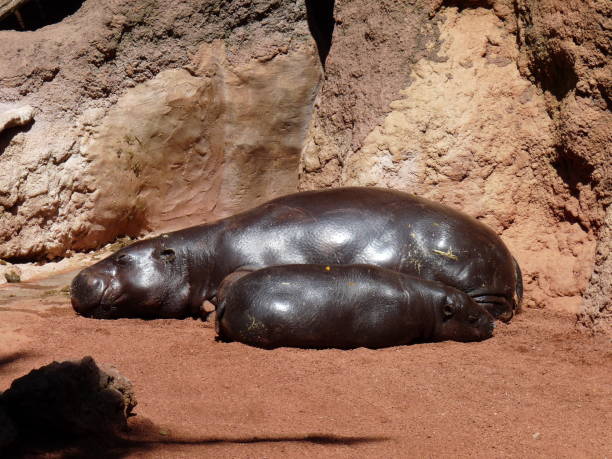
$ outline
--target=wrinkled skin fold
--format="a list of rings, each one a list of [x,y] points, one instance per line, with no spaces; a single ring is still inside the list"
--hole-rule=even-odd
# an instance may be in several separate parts
[[[228,276],[276,265],[303,264],[342,265],[367,264],[445,284],[464,292],[498,319],[509,321],[520,305],[523,293],[520,269],[501,239],[489,227],[454,209],[410,194],[386,189],[353,187],[304,192],[281,197],[242,213],[211,223],[188,228],[136,243],[81,271],[74,279],[71,288],[72,305],[77,313],[96,318],[138,317],[147,318],[174,318],[199,317],[204,300],[215,302],[219,286]]]

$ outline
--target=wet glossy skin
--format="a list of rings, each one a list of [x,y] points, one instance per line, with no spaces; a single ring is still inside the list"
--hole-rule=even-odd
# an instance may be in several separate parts
[[[75,310],[84,315],[96,317],[180,317],[197,316],[203,300],[214,300],[219,285],[226,276],[242,270],[254,270],[273,265],[300,264],[371,264],[426,279],[439,281],[467,293],[496,317],[509,320],[520,303],[522,288],[519,269],[505,245],[491,229],[474,219],[448,207],[403,192],[374,188],[341,188],[299,193],[281,197],[243,213],[209,224],[192,227],[132,245],[86,269],[73,281],[72,300]],[[161,255],[164,250],[173,250],[173,256],[166,259]],[[130,263],[120,260],[124,255],[130,258]]]
[[[286,265],[267,268],[247,274],[223,288],[217,313],[216,329],[220,339],[226,341],[238,341],[262,348],[289,347],[312,348],[337,348],[346,349],[360,347],[377,348],[407,344],[415,342],[451,340],[462,341],[478,341],[492,337],[494,318],[466,294],[440,283],[425,280],[369,265],[332,266],[318,265]]]
[[[183,251],[173,242],[173,249],[167,248],[157,238],[130,246],[128,250],[121,250],[91,267],[84,270],[73,280],[71,288],[73,306],[77,312],[101,318],[128,317],[152,318],[175,317],[184,316],[185,305],[189,300],[189,288],[187,258],[175,255]]]

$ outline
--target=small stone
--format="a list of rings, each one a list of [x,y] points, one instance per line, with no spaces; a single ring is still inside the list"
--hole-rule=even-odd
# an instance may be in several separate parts
[[[34,110],[31,106],[27,105],[17,108],[13,108],[0,113],[0,131],[13,127],[18,126],[23,126],[31,122],[34,118]]]
[[[538,432],[537,432],[533,434],[532,437],[535,440],[539,440],[541,438],[541,434]]]
[[[5,271],[4,276],[5,278],[8,283],[17,283],[21,282],[21,278],[19,272],[15,270],[10,270],[6,272]]]

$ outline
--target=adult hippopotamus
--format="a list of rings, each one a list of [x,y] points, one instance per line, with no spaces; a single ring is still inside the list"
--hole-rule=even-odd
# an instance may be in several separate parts
[[[370,265],[308,265],[275,266],[248,273],[221,289],[216,316],[216,328],[219,340],[236,341],[263,348],[289,347],[310,348],[334,348],[347,349],[359,347],[376,348],[409,344],[417,342],[450,340],[461,341],[480,341],[493,336],[494,318],[465,293],[439,282],[430,281]]]
[[[404,192],[375,188],[352,187],[303,192],[280,197],[242,213],[210,223],[184,229],[132,244],[80,272],[71,284],[72,305],[78,314],[98,318],[138,317],[147,318],[180,318],[201,316],[203,302],[208,299],[214,303],[219,285],[227,276],[275,265],[300,264],[369,264],[443,283],[466,293],[496,317],[508,322],[522,299],[522,285],[519,267],[500,238],[486,225],[452,208]]]

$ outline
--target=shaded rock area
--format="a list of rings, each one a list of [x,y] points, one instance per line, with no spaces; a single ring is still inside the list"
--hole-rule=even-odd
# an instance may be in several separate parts
[[[0,447],[7,447],[15,441],[31,443],[53,438],[71,439],[80,436],[111,437],[127,429],[127,418],[133,415],[132,411],[137,402],[130,381],[118,373],[114,367],[98,366],[91,357],[85,357],[79,361],[54,362],[13,381],[9,389],[0,395],[0,425],[2,432],[0,439]]]
[[[581,314],[584,322],[608,323],[610,307],[610,234],[604,218],[609,202],[610,114],[606,107],[610,83],[608,61],[609,31],[605,25],[610,9],[601,2],[587,2],[571,6],[559,1],[513,3],[511,1],[382,2],[376,6],[359,2],[337,2],[334,14],[336,21],[333,44],[326,62],[326,71],[301,164],[300,189],[308,189],[349,184],[392,187],[421,195],[458,207],[493,227],[509,246],[523,268],[527,306],[552,308]]]
[[[0,47],[5,65],[0,66],[0,102],[4,112],[30,105],[36,113],[36,122],[2,131],[0,139],[0,258],[23,260],[63,256],[67,250],[98,247],[120,235],[184,225],[189,220],[200,222],[251,204],[258,199],[296,189],[299,156],[321,72],[316,45],[309,32],[305,5],[300,2],[254,1],[177,2],[170,8],[164,3],[117,0],[89,1],[65,20],[31,32],[0,31]]]
[[[0,0],[0,20],[11,14],[23,4],[28,0]]]
[[[405,2],[385,0],[374,3],[355,1],[339,1],[335,3],[332,45],[325,63],[325,78],[315,104],[315,113],[302,157],[300,187],[306,189],[340,185],[343,163],[348,153],[357,149],[370,130],[378,124],[389,110],[389,103],[397,97],[400,90],[409,84],[410,67],[424,56],[435,56],[438,32],[434,22],[428,20],[436,2],[424,0]]]

